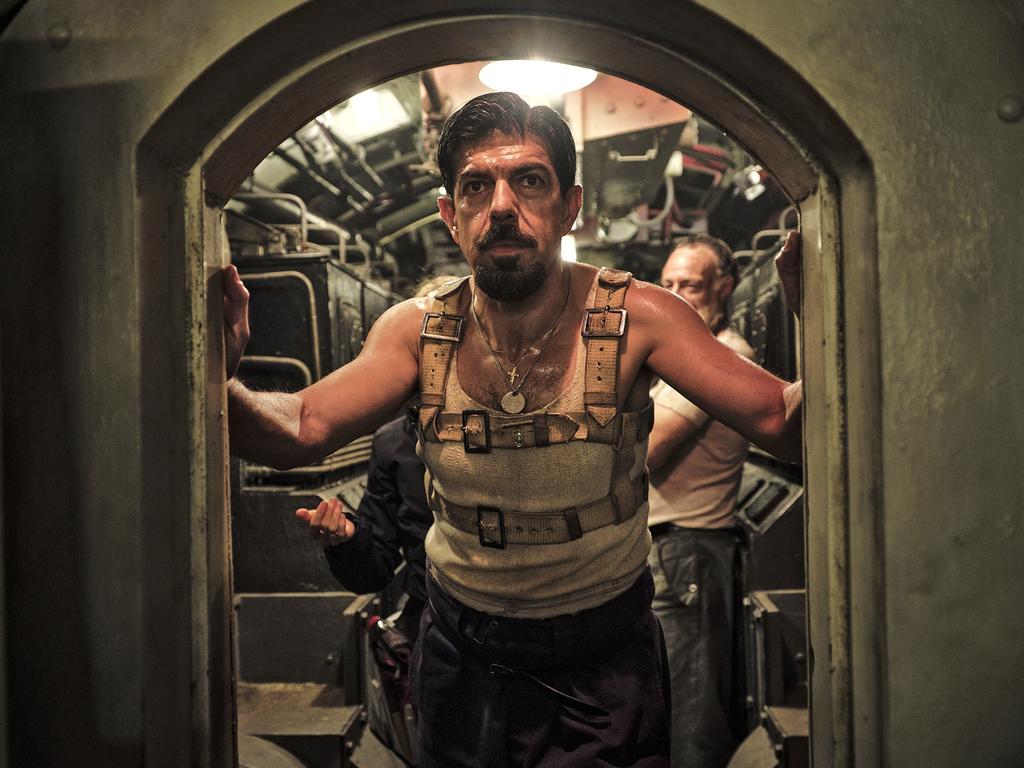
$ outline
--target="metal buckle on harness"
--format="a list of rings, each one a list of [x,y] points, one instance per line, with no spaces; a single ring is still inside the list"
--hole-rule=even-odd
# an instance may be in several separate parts
[[[477,522],[479,541],[482,546],[500,549],[505,549],[505,533],[503,513],[499,508],[483,506],[477,506]]]
[[[461,340],[464,320],[463,316],[453,315],[448,315],[444,313],[429,312],[424,314],[420,335],[423,338],[453,342],[457,343]],[[455,322],[455,327],[452,334],[446,334],[439,331],[428,331],[428,325],[433,318],[442,322],[447,320]]]
[[[489,453],[491,450],[491,436],[488,412],[483,410],[464,410],[462,413],[462,426],[464,449],[466,453]],[[471,435],[478,434],[470,429],[470,419],[473,417],[479,417],[482,421],[482,426],[483,442],[471,445],[470,440]]]
[[[585,319],[581,336],[587,338],[607,338],[623,336],[626,325],[627,311],[623,308],[615,309],[607,307],[604,308],[590,308],[586,310]],[[618,329],[605,329],[603,321],[599,320],[595,323],[598,327],[592,330],[592,318],[597,321],[597,315],[615,314],[619,315]]]

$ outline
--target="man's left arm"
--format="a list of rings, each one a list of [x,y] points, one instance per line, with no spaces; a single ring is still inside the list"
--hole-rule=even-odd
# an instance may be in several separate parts
[[[683,300],[665,291],[651,303],[658,305],[659,327],[651,330],[656,335],[646,362],[649,368],[664,381],[696,404],[712,418],[727,425],[763,449],[786,461],[800,461],[802,452],[801,420],[802,412],[802,386],[800,382],[788,383],[772,375],[713,337],[695,311]]]
[[[632,294],[633,315],[638,321],[634,328],[645,353],[647,366],[670,386],[684,395],[712,418],[729,426],[763,449],[785,460],[800,461],[802,457],[802,382],[788,383],[774,376],[714,337],[694,309],[682,299],[658,287],[640,283]],[[799,307],[799,238],[790,237],[777,263],[783,283],[791,307]]]

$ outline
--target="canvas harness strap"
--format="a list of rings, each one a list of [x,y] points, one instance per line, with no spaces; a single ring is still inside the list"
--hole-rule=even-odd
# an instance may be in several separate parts
[[[586,310],[582,332],[586,346],[586,359],[584,404],[587,412],[600,427],[605,427],[617,413],[617,385],[620,341],[625,331],[627,315],[623,305],[627,288],[631,279],[630,273],[617,270],[601,269],[593,306]]]
[[[593,305],[586,310],[581,333],[586,342],[584,412],[500,415],[484,410],[444,411],[446,386],[456,345],[462,338],[463,317],[458,314],[465,278],[444,287],[434,297],[433,309],[425,314],[421,334],[420,383],[421,404],[419,418],[421,439],[431,442],[461,442],[466,453],[487,453],[495,449],[535,448],[577,440],[610,444],[617,453],[607,496],[593,503],[548,514],[530,514],[490,507],[463,507],[441,497],[432,485],[427,499],[436,515],[463,531],[478,534],[482,545],[502,548],[507,544],[557,544],[580,538],[585,532],[631,519],[647,496],[647,475],[630,480],[629,473],[635,460],[633,446],[647,437],[653,425],[653,407],[650,403],[640,412],[619,412],[616,404],[620,343],[626,327],[625,294],[632,276],[626,271],[601,269]]]
[[[564,543],[581,538],[583,534],[611,524],[617,524],[629,519],[635,514],[637,508],[624,505],[614,493],[592,503],[556,512],[541,514],[523,513],[486,506],[470,507],[455,504],[443,498],[431,483],[428,493],[428,503],[433,510],[454,527],[469,533],[478,534],[482,545],[501,548],[509,544],[524,544],[543,545]],[[647,478],[644,473],[633,480],[630,498],[637,500],[636,506],[646,500]]]
[[[458,314],[462,289],[469,277],[465,277],[441,287],[435,295],[431,312],[425,313],[421,330],[420,379],[420,398],[419,421],[421,435],[427,431],[427,427],[444,405],[446,384],[454,354],[455,345],[461,341],[464,325],[464,317]]]

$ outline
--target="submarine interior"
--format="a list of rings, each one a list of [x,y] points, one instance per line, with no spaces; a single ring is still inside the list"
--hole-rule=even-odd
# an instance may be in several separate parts
[[[480,79],[485,62],[470,62],[403,76],[357,94],[300,127],[258,164],[224,208],[227,249],[251,293],[251,336],[238,376],[256,390],[298,391],[354,358],[375,318],[426,280],[469,272],[437,211],[440,179],[434,160],[440,125],[453,108],[488,88]],[[280,471],[239,461],[235,466],[231,508],[240,759],[256,768],[262,753],[282,748],[314,765],[402,765],[383,748],[412,759],[400,727],[389,728],[392,708],[402,717],[400,702],[386,702],[365,627],[397,609],[398,587],[361,598],[341,591],[317,543],[293,519],[292,511],[335,496],[355,511],[366,486],[369,434],[316,464]],[[730,322],[754,349],[755,361],[788,381],[797,377],[795,330],[772,262],[788,231],[797,227],[797,209],[766,170],[721,129],[657,92],[604,74],[570,93],[532,97],[559,110],[576,129],[585,202],[576,231],[563,242],[563,258],[630,271],[640,279],[659,282],[661,267],[679,236],[706,231],[728,240],[741,273],[730,307]],[[807,751],[807,694],[802,472],[755,449],[745,466],[736,515],[745,537],[743,588],[748,608],[746,682],[741,688],[751,729],[772,724],[774,743],[761,728],[748,747],[766,765],[776,765],[775,748]],[[530,95],[546,83],[528,81],[519,88]]]
[[[562,94],[526,93],[566,116],[577,145],[584,206],[561,255],[655,282],[675,239],[705,231],[729,243],[740,266],[729,319],[768,371],[805,382],[804,462],[795,466],[752,448],[736,501],[743,542],[743,698],[750,734],[731,766],[1011,766],[1024,755],[1024,653],[1021,587],[1024,412],[1019,395],[1022,267],[1024,119],[1024,6],[1017,0],[936,3],[648,2],[639,10],[620,3],[462,1],[431,9],[416,4],[273,0],[139,5],[121,0],[26,0],[0,3],[0,164],[8,192],[0,217],[6,235],[0,320],[2,665],[0,766],[406,766],[402,706],[387,697],[372,628],[401,605],[397,589],[357,596],[340,587],[293,510],[335,496],[354,510],[365,488],[369,435],[313,465],[279,471],[228,456],[220,268],[236,264],[252,295],[252,335],[239,374],[252,388],[297,391],[354,359],[375,319],[429,278],[468,272],[436,209],[441,183],[433,154],[443,120],[466,99],[490,89],[480,73],[488,62],[540,58],[594,69],[593,82]],[[771,261],[792,229],[804,234],[803,321],[793,321]]]

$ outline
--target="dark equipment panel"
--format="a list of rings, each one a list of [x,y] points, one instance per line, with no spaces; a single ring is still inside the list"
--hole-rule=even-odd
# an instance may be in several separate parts
[[[361,316],[362,324],[361,331],[366,334],[379,317],[391,306],[396,303],[397,297],[372,283],[363,282],[361,296]],[[361,338],[358,346],[361,350]],[[359,354],[357,349],[354,354]]]
[[[596,216],[605,220],[625,217],[633,208],[652,199],[663,182],[665,169],[671,155],[676,150],[685,122],[667,125],[604,138],[586,141],[582,154],[582,173],[587,182],[584,192],[583,214]]]
[[[307,525],[295,518],[295,510],[334,497],[342,498],[349,509],[357,508],[364,488],[371,437],[363,436],[318,463],[283,472],[235,460],[232,464],[232,562],[234,578],[238,721],[240,741],[253,761],[290,759],[308,768],[336,768],[352,765],[351,754],[363,730],[366,692],[363,653],[366,598],[343,592],[326,564],[322,541],[311,538]],[[240,368],[240,376],[252,388],[296,392],[352,360],[361,350],[366,331],[399,297],[366,280],[337,256],[313,245],[301,253],[279,254],[265,247],[237,250],[235,262],[251,294],[250,313],[251,338]]]
[[[730,322],[755,351],[754,361],[780,378],[790,381],[796,377],[794,334],[792,315],[786,304],[773,259],[782,247],[780,242],[764,251],[757,251],[749,262],[743,257],[744,252],[737,252],[737,260],[741,267],[740,278],[730,301]]]
[[[238,592],[317,592],[338,590],[338,583],[327,566],[322,550],[322,543],[312,539],[306,526],[294,516],[299,507],[312,508],[324,500],[334,497],[351,498],[344,485],[306,488],[270,486],[245,487],[233,499],[232,534],[234,585]],[[359,484],[363,479],[362,475],[347,484]],[[353,508],[347,499],[346,506]]]
[[[807,708],[807,680],[806,590],[795,590],[755,591],[745,599],[747,635],[748,720],[752,728],[761,722],[766,706]]]
[[[368,599],[343,592],[301,594],[236,594],[234,602],[238,668],[237,700],[239,736],[271,742],[308,767],[336,768],[349,765],[352,748],[362,730],[363,670],[362,615]],[[272,749],[256,742],[248,744],[248,753],[258,760]],[[262,763],[250,762],[254,768]]]
[[[343,704],[344,691],[336,685],[271,683],[265,684],[239,683],[236,696],[238,708],[239,761],[242,768],[348,768],[354,765],[351,759],[352,748],[363,732],[362,706]]]
[[[800,468],[777,460],[752,447],[744,472],[737,500],[737,521],[745,542],[742,552],[745,672],[747,724],[754,731],[736,753],[729,768],[797,768],[807,765],[806,707],[807,703],[807,663],[804,495]]]
[[[398,301],[399,297],[361,278],[354,270],[327,254],[318,253],[237,259],[236,265],[251,294],[250,311],[251,338],[240,368],[242,379],[255,388],[293,391],[314,382],[350,361],[359,353],[368,329],[385,310]]]
[[[355,598],[350,592],[335,591],[305,594],[275,593],[264,594],[239,592],[235,596],[239,651],[239,677],[241,681],[251,683],[312,683],[345,685],[343,658],[343,639],[346,635],[346,610]]]
[[[802,486],[794,475],[794,470],[773,464],[770,458],[762,462],[757,460],[752,451],[752,458],[745,465],[737,502],[737,521],[744,534],[746,546],[743,551],[744,593],[759,590],[800,589],[805,586],[805,533]]]
[[[779,768],[810,768],[809,727],[809,712],[806,708],[794,707],[767,706],[764,713],[764,725],[772,742],[774,750],[779,757]]]
[[[762,725],[754,729],[742,743],[729,761],[727,768],[810,768],[809,733],[809,712],[804,708],[765,707]]]

